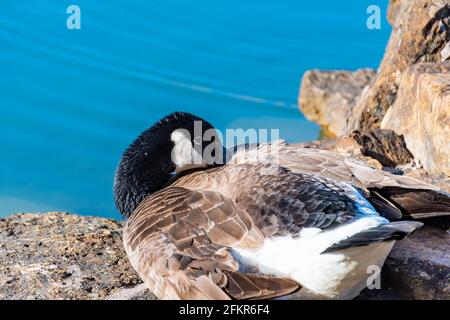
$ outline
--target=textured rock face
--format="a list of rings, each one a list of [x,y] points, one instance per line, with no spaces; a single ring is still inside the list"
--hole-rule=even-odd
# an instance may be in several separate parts
[[[395,102],[402,74],[408,67],[421,62],[440,62],[443,58],[442,54],[450,38],[450,5],[447,0],[410,0],[406,1],[391,1],[391,6],[388,17],[393,26],[393,31],[383,60],[378,73],[370,88],[359,99],[349,120],[349,130],[378,128],[386,112]]]
[[[406,299],[450,299],[450,253],[448,249],[450,246],[450,237],[448,232],[429,227],[424,227],[404,241],[398,241],[386,261],[385,268],[385,277],[387,282],[393,289],[397,296]]]
[[[49,213],[47,214],[26,214],[14,215],[0,220],[0,299],[150,299],[154,298],[142,284],[140,279],[130,266],[127,258],[122,248],[121,231],[122,226],[117,222],[107,219],[91,217],[83,217],[61,213]]]
[[[387,17],[390,24],[393,25],[394,25],[400,11],[402,4],[402,2],[405,2],[405,0],[390,0]]]
[[[408,147],[418,161],[428,170],[450,174],[450,62],[446,63],[434,64],[424,63],[415,65],[407,70],[403,76],[395,104],[388,110],[381,124],[382,128],[394,130],[398,133],[404,135]]]
[[[414,159],[407,147],[403,136],[399,136],[393,130],[387,130],[375,129],[370,131],[365,131],[355,130],[350,135],[361,147],[361,153],[378,161],[384,167],[395,167],[399,165],[404,165],[409,163]]]
[[[363,90],[368,86],[375,75],[375,71],[370,69],[362,69],[355,72],[345,71],[310,71],[304,74],[302,81],[299,98],[299,103],[301,110],[308,119],[317,123],[326,129],[330,135],[338,136],[346,132],[347,124],[347,120],[350,116],[358,98]]]
[[[446,300],[450,299],[450,255],[446,249],[450,244],[450,236],[444,231],[436,228],[425,226],[420,229],[402,241],[397,241],[386,261],[381,274],[381,288],[372,290],[365,289],[358,299],[395,299]]]

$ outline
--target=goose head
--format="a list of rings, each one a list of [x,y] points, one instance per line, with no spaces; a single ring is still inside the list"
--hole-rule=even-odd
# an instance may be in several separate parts
[[[180,175],[185,173],[189,170],[199,170],[218,165],[223,164],[223,148],[216,131],[210,123],[192,114],[181,112],[175,112],[163,118],[141,134],[132,142],[124,152],[117,168],[114,181],[114,196],[116,206],[124,217],[129,217],[144,198],[168,185]]]

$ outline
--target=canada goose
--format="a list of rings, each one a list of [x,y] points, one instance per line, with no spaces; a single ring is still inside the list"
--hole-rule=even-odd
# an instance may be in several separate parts
[[[192,154],[200,136],[214,127],[203,119],[190,114],[177,112],[169,115],[141,134],[124,152],[115,175],[114,192],[116,205],[127,220],[123,235],[124,246],[132,265],[151,291],[162,299],[246,299],[282,297],[303,298],[349,299],[355,297],[366,285],[368,267],[374,265],[381,268],[395,241],[404,237],[423,224],[416,221],[402,221],[390,222],[386,217],[397,220],[403,216],[420,217],[450,214],[450,197],[436,187],[411,178],[380,171],[341,155],[326,151],[293,147],[283,143],[277,145],[265,144],[251,148],[238,149],[229,163],[222,165],[217,161],[192,164]],[[202,121],[202,131],[194,136],[194,121]],[[278,166],[271,165],[274,156],[278,157]],[[255,152],[259,155],[258,161],[254,161]]]

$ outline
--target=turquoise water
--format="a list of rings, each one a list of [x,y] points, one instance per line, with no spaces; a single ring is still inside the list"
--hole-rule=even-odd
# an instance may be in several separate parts
[[[366,0],[348,1],[323,0],[319,1],[282,0],[275,1],[237,0],[154,0],[114,1],[2,0],[0,11],[0,216],[18,212],[62,210],[83,214],[119,217],[112,200],[112,182],[115,167],[122,151],[134,137],[160,117],[175,110],[192,112],[207,119],[218,128],[279,128],[282,138],[292,142],[314,139],[318,134],[318,127],[305,120],[298,110],[296,102],[301,77],[306,69],[356,69],[362,67],[377,67],[391,30],[384,18],[387,1]],[[366,9],[371,4],[380,4],[383,17],[381,30],[366,29]],[[66,26],[66,8],[71,3],[81,7],[81,30],[68,30]]]

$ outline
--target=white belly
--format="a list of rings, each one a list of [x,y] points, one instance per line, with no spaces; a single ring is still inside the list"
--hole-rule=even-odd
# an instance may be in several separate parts
[[[329,253],[321,254],[332,243],[336,243],[338,239],[344,239],[363,230],[382,224],[382,219],[363,218],[347,226],[324,232],[309,232],[303,237],[295,239],[286,237],[282,238],[266,239],[263,247],[254,251],[238,249],[233,249],[234,254],[244,268],[248,266],[256,267],[261,273],[291,278],[301,284],[307,290],[301,290],[296,297],[305,298],[351,299],[358,295],[360,291],[366,287],[367,279],[373,274],[368,267],[373,265],[381,268],[395,241],[376,243],[367,246],[355,247]]]

